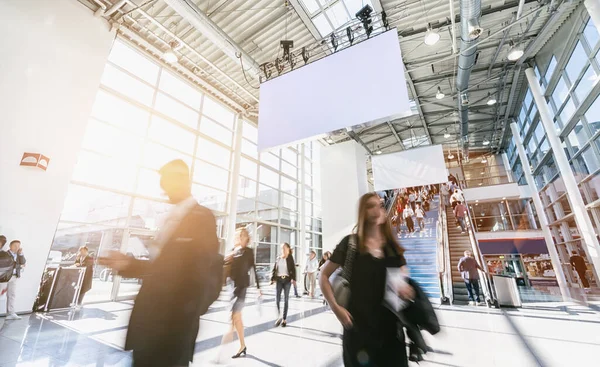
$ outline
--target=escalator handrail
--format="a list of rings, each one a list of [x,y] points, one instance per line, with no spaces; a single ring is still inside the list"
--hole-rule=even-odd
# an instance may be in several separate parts
[[[479,270],[480,275],[486,280],[481,284],[485,297],[494,303],[496,299],[493,288],[491,285],[491,281],[488,275],[489,271],[486,263],[480,250],[478,241],[475,235],[475,228],[473,220],[473,217],[468,204],[465,199],[465,205],[467,209],[466,213],[468,219],[467,223],[469,236],[474,257],[475,257],[485,271],[483,272]]]
[[[446,206],[443,197],[440,192],[439,197],[440,205],[439,214],[440,233],[441,237],[438,241],[438,263],[440,274],[439,278],[440,286],[443,296],[447,298],[451,305],[454,301],[452,280],[452,271],[450,254],[447,223]]]

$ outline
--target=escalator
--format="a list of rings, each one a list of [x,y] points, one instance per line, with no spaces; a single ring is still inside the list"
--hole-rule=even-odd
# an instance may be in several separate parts
[[[419,227],[415,220],[415,233],[408,233],[408,229],[405,224],[399,225],[398,238],[400,243],[405,250],[405,257],[410,271],[411,277],[419,283],[430,299],[438,301],[441,295],[437,265],[437,238],[438,224],[439,196],[436,195],[430,204],[430,208],[426,213],[424,230]]]
[[[464,252],[468,250],[472,251],[471,241],[468,234],[462,233],[460,226],[456,225],[453,212],[451,206],[446,206],[446,215],[447,221],[449,250],[451,263],[450,267],[452,278],[452,283],[454,302],[463,303],[468,303],[469,301],[466,286],[457,267],[459,260],[464,256]]]

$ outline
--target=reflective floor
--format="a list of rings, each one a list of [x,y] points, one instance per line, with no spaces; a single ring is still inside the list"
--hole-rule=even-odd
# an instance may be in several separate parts
[[[522,309],[506,310],[487,309],[483,307],[441,306],[437,312],[444,330],[434,337],[426,335],[427,340],[436,352],[427,354],[419,366],[596,366],[600,352],[600,305],[585,306],[563,303],[529,304]],[[230,358],[238,349],[237,341],[223,348],[219,348],[221,337],[228,328],[229,308],[225,293],[201,320],[194,366],[212,366],[220,354],[225,365],[238,366],[341,366],[341,329],[333,314],[324,307],[321,301],[304,298],[291,300],[287,328],[275,328],[273,324],[276,315],[273,290],[267,290],[261,305],[256,304],[256,293],[250,293],[243,314],[246,330],[247,357],[234,360]],[[0,366],[130,366],[131,360],[130,353],[121,351],[132,304],[128,301],[88,305],[73,314],[66,311],[29,315],[18,321],[6,321],[0,317]]]

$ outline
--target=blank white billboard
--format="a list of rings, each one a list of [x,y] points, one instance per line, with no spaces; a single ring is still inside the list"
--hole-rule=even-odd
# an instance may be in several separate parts
[[[282,146],[344,128],[382,119],[399,117],[411,114],[403,64],[397,33],[394,29],[372,38],[261,84],[258,131],[258,149],[262,151],[275,147]]]
[[[448,174],[445,163],[442,145],[434,145],[425,147],[412,149],[390,154],[375,156],[372,157],[372,165],[375,191],[442,183],[448,181]]]

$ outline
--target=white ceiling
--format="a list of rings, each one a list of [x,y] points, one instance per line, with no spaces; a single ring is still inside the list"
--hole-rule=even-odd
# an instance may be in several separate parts
[[[370,3],[376,12],[385,10],[391,27],[397,28],[406,70],[409,94],[417,104],[415,114],[410,117],[373,126],[354,127],[352,132],[341,131],[332,136],[334,142],[355,139],[372,151],[392,152],[424,144],[445,144],[447,148],[456,147],[459,134],[455,83],[457,55],[452,46],[450,4],[454,7],[457,48],[460,44],[460,0],[201,0],[195,2],[202,11],[259,65],[281,56],[280,40],[294,40],[294,50],[316,43],[336,26],[343,26],[363,3]],[[525,0],[520,22],[507,28],[515,19],[519,0],[483,0],[481,24],[484,31],[479,40],[477,61],[470,78],[469,89],[469,139],[472,150],[500,150],[506,143],[506,127],[522,97],[524,87],[524,69],[507,60],[510,40],[521,41],[521,46],[528,51],[522,61],[535,55],[581,1],[552,1],[561,5],[556,12],[550,12],[546,1]],[[136,0],[127,2],[107,19],[119,27],[120,34],[159,59],[172,41],[180,43],[178,71],[236,109],[255,113],[258,108],[258,76],[245,65],[247,72],[243,72],[240,59],[232,59],[161,0]],[[440,41],[433,46],[424,45],[423,39],[428,24],[441,35]],[[78,0],[95,11],[102,2],[108,9],[119,0]],[[492,106],[486,105],[489,92],[499,102]],[[435,98],[438,86],[446,96],[441,101]],[[491,144],[483,146],[483,140],[490,140]]]

